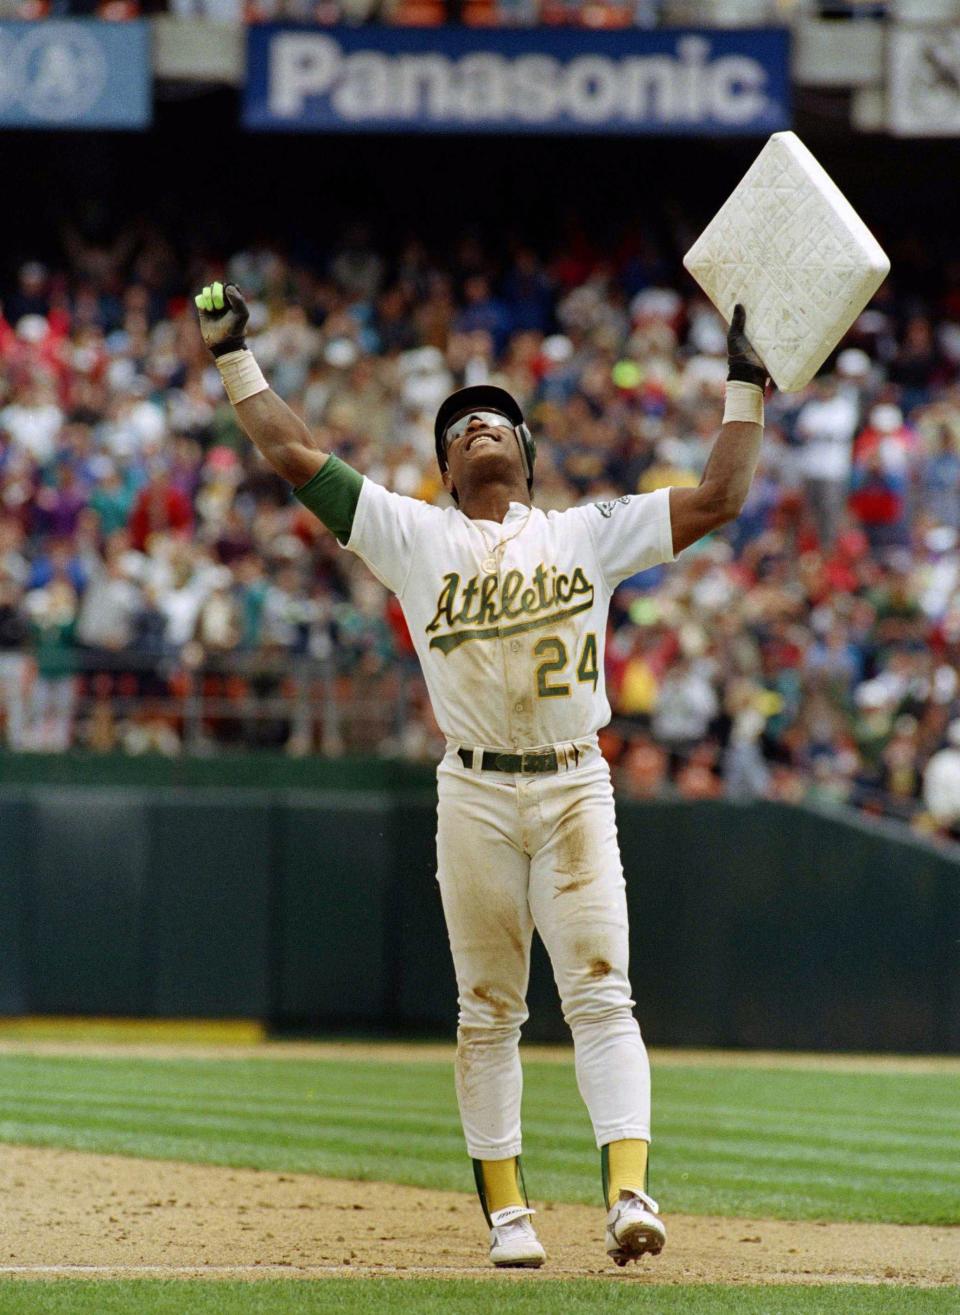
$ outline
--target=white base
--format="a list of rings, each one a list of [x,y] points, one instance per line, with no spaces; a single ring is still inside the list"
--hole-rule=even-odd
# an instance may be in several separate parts
[[[796,392],[808,383],[880,286],[890,269],[889,259],[827,173],[793,132],[774,133],[733,193],[685,256],[684,265],[728,322],[738,301],[745,305],[747,336],[779,389]]]

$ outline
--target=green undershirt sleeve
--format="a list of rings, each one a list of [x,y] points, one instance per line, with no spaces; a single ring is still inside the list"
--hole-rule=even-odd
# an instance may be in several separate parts
[[[309,510],[335,535],[341,544],[346,544],[351,534],[355,512],[364,479],[357,471],[335,456],[331,455],[317,473],[303,485],[294,490],[295,497]]]

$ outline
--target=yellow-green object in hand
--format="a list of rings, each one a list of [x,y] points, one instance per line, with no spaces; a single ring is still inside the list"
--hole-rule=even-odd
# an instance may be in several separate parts
[[[195,297],[195,303],[198,309],[210,312],[223,309],[225,305],[223,284],[217,281],[210,285],[205,286],[200,294]]]

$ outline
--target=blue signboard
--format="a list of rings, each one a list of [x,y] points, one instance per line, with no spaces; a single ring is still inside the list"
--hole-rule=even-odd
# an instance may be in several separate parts
[[[149,28],[147,21],[43,20],[32,22],[0,22],[0,127],[59,129],[138,129],[148,127],[152,118]]]
[[[244,124],[256,130],[643,134],[766,134],[789,127],[789,38],[786,30],[622,30],[614,32],[565,29],[481,30],[465,28],[309,28],[266,25],[249,28]]]

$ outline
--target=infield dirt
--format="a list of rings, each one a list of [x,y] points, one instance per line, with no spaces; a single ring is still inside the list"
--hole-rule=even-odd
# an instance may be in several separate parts
[[[380,1183],[357,1183],[315,1177],[5,1145],[0,1150],[3,1217],[0,1275],[131,1277],[141,1275],[225,1278],[353,1276],[495,1276],[486,1258],[486,1231],[474,1197]],[[674,1283],[731,1283],[866,1282],[920,1285],[956,1284],[960,1275],[960,1228],[852,1223],[821,1223],[667,1215],[670,1238],[664,1256],[620,1272],[603,1255],[602,1211],[579,1205],[541,1204],[536,1223],[550,1258],[544,1270],[517,1272],[518,1281],[579,1277]]]

